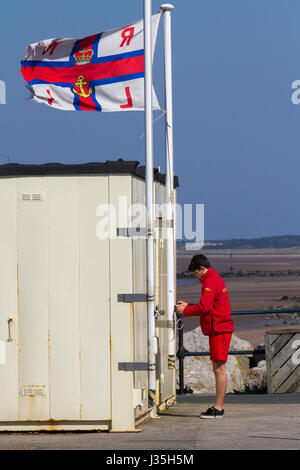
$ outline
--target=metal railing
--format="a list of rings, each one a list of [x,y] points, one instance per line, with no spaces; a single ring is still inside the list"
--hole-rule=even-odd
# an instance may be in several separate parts
[[[192,390],[184,387],[184,358],[190,356],[209,356],[211,352],[205,351],[195,352],[191,352],[185,349],[183,343],[183,319],[182,315],[177,315],[178,319],[179,341],[177,355],[179,362],[179,389],[177,389],[177,394],[192,393]],[[300,313],[300,308],[294,309],[261,310],[239,311],[235,311],[231,312],[231,315],[246,315],[265,314],[296,313]],[[266,349],[262,348],[261,349],[245,350],[229,350],[229,355],[245,355],[264,354]]]

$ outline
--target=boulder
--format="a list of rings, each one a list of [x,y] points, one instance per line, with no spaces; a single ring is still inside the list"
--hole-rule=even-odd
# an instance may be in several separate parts
[[[250,391],[257,391],[262,390],[260,391],[266,390],[267,386],[266,371],[266,362],[267,361],[263,360],[257,364],[257,366],[249,369],[246,380],[246,386],[249,392]]]
[[[257,387],[265,381],[265,365],[265,361],[261,361],[255,368],[250,369],[249,364],[250,356],[238,355],[229,355],[226,366],[227,380],[227,393],[232,393],[236,391],[243,392],[247,389],[253,389]],[[209,356],[195,356],[184,358],[184,383],[185,387],[190,387],[194,393],[215,393],[215,378]],[[209,351],[209,346],[208,337],[202,334],[200,326],[190,331],[184,332],[184,348],[192,352]],[[240,339],[233,333],[230,348],[232,350],[250,350],[255,348],[248,342]],[[179,366],[177,361],[177,371]]]

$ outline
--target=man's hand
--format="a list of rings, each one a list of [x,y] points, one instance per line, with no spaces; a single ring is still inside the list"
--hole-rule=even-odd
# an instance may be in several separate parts
[[[176,305],[176,307],[179,313],[183,314],[184,309],[185,309],[188,304],[187,302],[179,300]]]

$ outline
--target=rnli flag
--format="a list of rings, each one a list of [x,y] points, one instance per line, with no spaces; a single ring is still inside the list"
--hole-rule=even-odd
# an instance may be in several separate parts
[[[92,111],[119,111],[144,110],[144,45],[143,20],[112,30],[86,37],[82,39],[64,39],[58,38],[41,41],[28,46],[25,56],[21,62],[21,73],[31,89],[34,100],[57,109],[79,111],[85,110]],[[153,54],[155,45],[160,15],[152,15]],[[153,109],[160,109],[158,101],[153,89]]]

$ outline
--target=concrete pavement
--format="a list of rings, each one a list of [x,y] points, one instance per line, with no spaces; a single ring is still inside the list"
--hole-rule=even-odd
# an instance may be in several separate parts
[[[110,450],[178,450],[247,449],[251,450],[266,449],[300,449],[300,393],[279,395],[259,394],[241,394],[227,395],[224,408],[226,413],[223,419],[213,420],[204,420],[199,418],[199,413],[214,403],[214,395],[192,395],[178,396],[176,404],[167,410],[157,419],[150,419],[139,426],[143,430],[138,433],[108,433],[102,432],[90,433],[12,433],[0,433],[0,450],[13,449],[51,450],[55,449]]]

